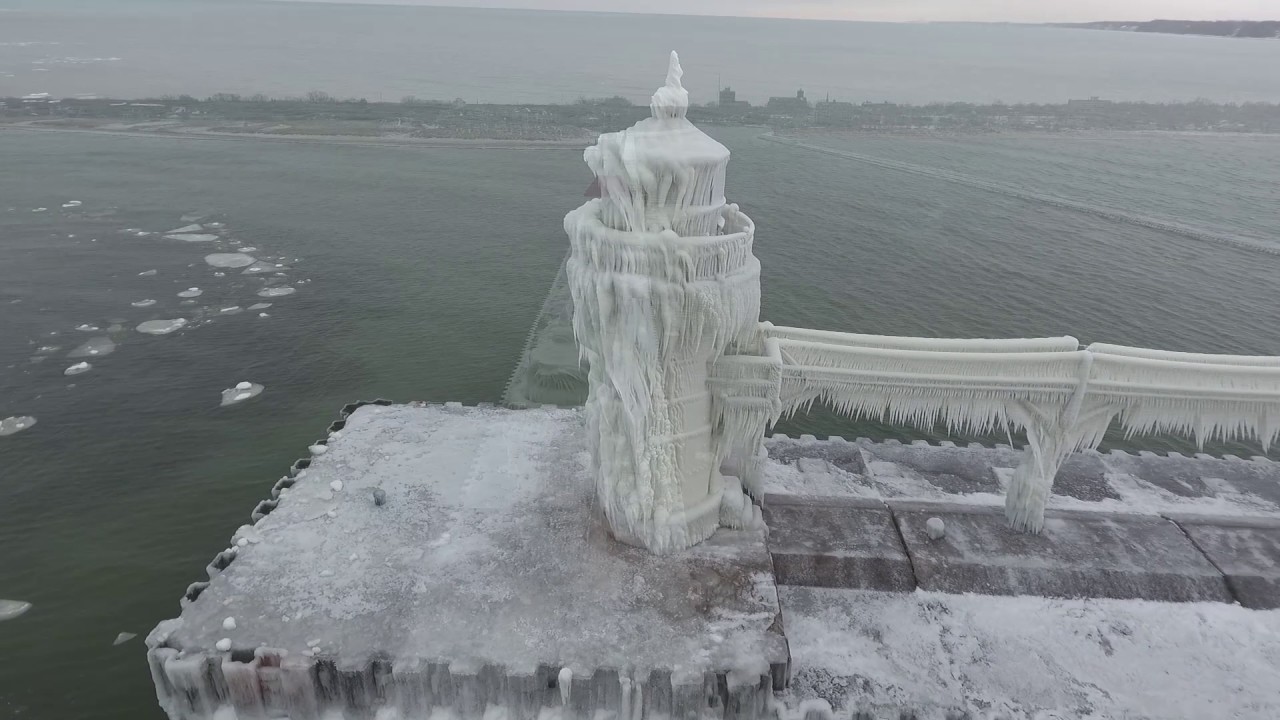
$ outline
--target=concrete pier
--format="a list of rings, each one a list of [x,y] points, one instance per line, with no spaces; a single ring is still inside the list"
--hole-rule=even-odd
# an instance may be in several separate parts
[[[1258,459],[1083,453],[1068,460],[1041,537],[1011,532],[1000,517],[1002,483],[1019,459],[1015,449],[775,437],[767,441],[765,513],[769,534],[720,531],[707,543],[663,558],[613,541],[596,515],[578,410],[375,404],[346,407],[342,419],[281,479],[183,597],[181,616],[161,623],[148,638],[148,654],[160,704],[172,718],[454,718],[461,720],[580,718],[796,718],[828,712],[841,719],[1122,716],[1171,718],[1280,717],[1280,689],[1270,680],[1280,669],[1280,534],[1280,465]],[[933,517],[944,521],[944,536],[931,539],[924,526]]]

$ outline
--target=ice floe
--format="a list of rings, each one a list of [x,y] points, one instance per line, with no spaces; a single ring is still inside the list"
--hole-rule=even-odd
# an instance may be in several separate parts
[[[64,370],[64,376],[70,376],[77,375],[88,371],[93,368],[90,363],[84,361],[77,363],[70,366]]]
[[[198,233],[204,229],[202,225],[198,224],[192,224],[179,228],[167,231],[165,235],[175,234]]]
[[[83,324],[74,328],[78,331],[87,332],[96,332],[100,330],[100,328],[94,325],[88,324]]]
[[[168,234],[164,235],[165,238],[187,242],[210,242],[218,239],[219,236],[214,234],[192,233],[182,233],[178,234]]]
[[[281,297],[290,295],[296,292],[296,288],[285,286],[283,287],[268,287],[258,291],[257,295],[261,297]]]
[[[258,251],[257,247],[250,246],[246,246],[239,248],[241,252],[245,252],[245,253]]]
[[[229,315],[238,314],[244,311],[240,306],[232,306],[230,307],[221,308],[219,311],[220,314]]]
[[[116,637],[112,644],[115,646],[122,644],[136,637],[136,633],[120,632]]]
[[[137,274],[142,277],[150,276],[154,276],[158,273],[156,269],[150,269],[152,270],[143,271]]]
[[[70,352],[66,357],[71,358],[102,357],[111,353],[116,349],[116,343],[107,337],[93,337]]]
[[[159,335],[163,335],[171,333],[185,326],[188,321],[184,318],[178,318],[174,319],[166,319],[145,321],[137,326],[137,331],[146,334]]]
[[[266,302],[268,303],[256,303],[248,307],[248,310],[253,311],[257,311],[264,310],[272,306],[273,303]]]
[[[143,299],[143,300],[132,302],[130,306],[139,308],[148,307],[156,304],[156,300],[152,299]]]
[[[235,387],[222,391],[221,407],[236,404],[260,395],[265,389],[263,385],[245,381],[238,383]]]
[[[72,208],[81,206],[83,202],[76,200],[72,200],[62,204],[62,208]]]
[[[196,212],[188,213],[181,216],[180,220],[184,222],[196,222],[201,221],[207,217],[208,213],[198,211]]]
[[[33,214],[34,213],[38,213],[47,211],[47,208],[43,207],[42,207],[32,209]]]
[[[239,268],[253,265],[255,262],[255,258],[249,255],[242,253],[215,253],[208,255],[204,258],[206,263],[211,266],[221,268]]]
[[[24,430],[28,429],[36,424],[36,418],[29,416],[16,416],[0,420],[0,437],[11,435]]]
[[[196,287],[192,287],[184,291],[177,293],[177,296],[183,298],[193,298],[198,297],[203,294],[203,291]]]
[[[247,275],[271,273],[276,272],[284,266],[268,262],[258,261],[248,266],[242,273]]]
[[[16,618],[27,612],[32,606],[30,602],[2,599],[0,599],[0,621],[9,620]]]

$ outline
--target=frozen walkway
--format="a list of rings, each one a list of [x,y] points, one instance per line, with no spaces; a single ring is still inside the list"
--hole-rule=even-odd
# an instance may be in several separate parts
[[[770,537],[724,531],[693,549],[663,558],[611,541],[595,516],[579,411],[425,405],[353,406],[272,491],[207,568],[211,579],[188,588],[180,618],[161,623],[147,640],[159,701],[172,718],[429,718],[532,720],[685,718],[821,720],[831,710],[837,720],[1003,718],[1276,718],[1280,713],[1280,611],[1256,609],[1277,605],[1277,465],[1264,460],[1085,453],[1069,459],[1042,537],[1010,533],[999,514],[1002,484],[1019,457],[1014,449],[772,438],[768,443],[766,514]],[[926,521],[944,519],[944,536],[931,540]]]

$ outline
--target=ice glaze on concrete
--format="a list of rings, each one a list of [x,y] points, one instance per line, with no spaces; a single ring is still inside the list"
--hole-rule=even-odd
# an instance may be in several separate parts
[[[786,706],[797,710],[819,698],[831,704],[840,720],[916,718],[920,720],[1079,720],[1269,720],[1280,715],[1280,613],[1217,603],[1174,604],[1131,600],[1060,600],[1029,597],[1001,597],[784,587],[780,590],[795,671]]]
[[[201,718],[233,705],[242,718],[289,711],[295,719],[313,717],[331,707],[361,713],[392,707],[407,715],[443,708],[477,719],[490,707],[504,706],[512,718],[534,718],[546,702],[559,707],[559,694],[547,686],[565,666],[573,672],[570,705],[582,718],[598,709],[672,713],[720,702],[745,718],[758,715],[775,682],[785,683],[788,659],[769,559],[761,534],[720,530],[705,544],[663,557],[612,541],[595,511],[579,410],[515,410],[453,406],[367,406],[356,410],[292,484],[281,482],[278,504],[265,503],[254,513],[262,519],[238,532],[232,547],[211,564],[208,588],[194,588],[180,618],[162,623],[148,639],[158,694],[171,718]],[[374,504],[374,489],[384,493],[385,504]]]

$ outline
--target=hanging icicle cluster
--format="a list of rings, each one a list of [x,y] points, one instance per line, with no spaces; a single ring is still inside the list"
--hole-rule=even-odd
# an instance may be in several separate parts
[[[1202,444],[1208,440],[1257,439],[1266,450],[1280,433],[1280,358],[1183,353],[1098,344],[1081,351],[1075,338],[992,339],[939,339],[862,335],[761,325],[737,350],[753,354],[728,356],[717,363],[712,374],[719,423],[725,429],[721,444],[728,465],[743,468],[744,485],[753,491],[758,480],[758,447],[768,423],[821,401],[845,416],[932,429],[940,425],[950,432],[981,433],[1016,430],[1026,432],[1028,451],[1009,488],[1007,513],[1014,528],[1039,531],[1054,476],[1070,452],[1097,446],[1115,418],[1128,433],[1169,432],[1190,435]]]

